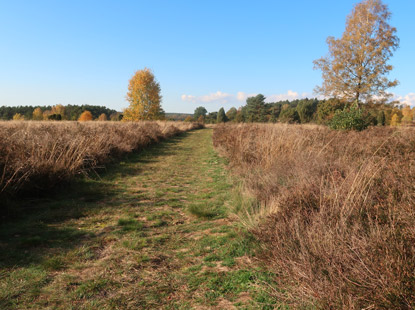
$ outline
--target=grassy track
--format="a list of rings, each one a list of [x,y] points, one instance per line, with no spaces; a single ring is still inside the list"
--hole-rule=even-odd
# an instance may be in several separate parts
[[[252,237],[231,220],[230,211],[232,204],[232,186],[227,180],[223,161],[213,151],[210,128],[188,133],[151,147],[139,154],[130,155],[125,161],[111,167],[94,180],[84,180],[51,198],[25,201],[27,211],[12,222],[3,223],[0,229],[0,309],[246,309],[272,309],[276,307],[263,289],[271,277],[254,265]]]

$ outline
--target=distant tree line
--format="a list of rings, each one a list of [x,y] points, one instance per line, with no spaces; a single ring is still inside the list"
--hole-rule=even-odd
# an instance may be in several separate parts
[[[88,111],[92,114],[92,119],[119,121],[122,117],[121,113],[103,106],[85,105],[66,105],[66,106],[58,104],[54,106],[15,106],[17,107],[3,106],[0,107],[0,119],[3,120],[45,120],[78,120],[83,112]]]
[[[359,121],[363,123],[363,127],[378,125],[388,125],[395,126],[401,124],[408,124],[413,122],[415,117],[415,108],[411,109],[409,106],[397,104],[396,102],[388,103],[367,103],[360,107],[358,111],[353,109],[353,103],[334,98],[321,100],[314,98],[297,99],[291,101],[287,100],[269,103],[265,102],[266,97],[261,94],[246,99],[246,104],[238,109],[233,107],[226,111],[222,108],[217,112],[212,112],[208,113],[203,107],[198,107],[195,111],[193,119],[194,121],[202,119],[206,123],[237,122],[235,123],[250,122],[274,123],[278,122],[287,123],[312,123],[328,125],[332,125],[336,122],[344,115],[348,117],[353,113],[358,113]]]

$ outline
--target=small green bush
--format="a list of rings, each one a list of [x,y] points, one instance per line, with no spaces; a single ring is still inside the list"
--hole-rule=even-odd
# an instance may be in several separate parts
[[[362,131],[368,127],[368,123],[366,120],[363,109],[359,108],[357,104],[353,104],[352,106],[346,107],[342,110],[337,110],[329,124],[329,128],[337,130],[353,130]]]
[[[59,121],[63,119],[62,118],[61,114],[52,114],[48,116],[48,120],[55,120]]]

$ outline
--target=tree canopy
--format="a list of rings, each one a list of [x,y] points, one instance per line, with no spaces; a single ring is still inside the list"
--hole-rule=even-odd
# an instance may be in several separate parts
[[[230,108],[226,113],[226,115],[229,120],[230,121],[234,121],[236,117],[237,113],[237,109],[234,107]]]
[[[197,120],[201,116],[205,117],[207,113],[207,111],[204,107],[200,106],[201,107],[197,107],[194,112],[194,116],[192,117]]]
[[[43,113],[41,108],[39,107],[38,107],[34,109],[32,115],[32,119],[35,120],[43,120]]]
[[[316,92],[329,97],[335,97],[350,101],[370,101],[374,96],[384,99],[388,97],[386,89],[398,85],[398,80],[389,81],[386,76],[393,67],[387,63],[394,51],[398,48],[399,40],[396,34],[396,29],[388,24],[391,14],[381,0],[366,0],[356,4],[346,21],[346,28],[341,38],[328,37],[327,41],[329,49],[329,55],[314,61],[315,69],[321,69],[323,81],[321,86],[316,87]]]
[[[107,121],[108,119],[105,113],[102,113],[98,118],[99,121]]]
[[[127,100],[130,104],[130,106],[124,110],[123,120],[127,121],[150,120],[155,120],[164,118],[164,112],[161,106],[161,99],[162,99],[160,86],[151,70],[145,67],[143,70],[138,70],[130,80],[128,85]]]
[[[229,121],[228,120],[223,107],[219,109],[217,116],[217,123],[221,123]]]
[[[266,97],[261,94],[256,95],[258,96],[247,98],[245,107],[246,117],[247,121],[252,122],[265,122],[266,120],[266,112],[265,98]]]
[[[94,118],[93,117],[91,112],[86,110],[86,111],[83,112],[80,116],[78,120],[79,121],[90,121]]]

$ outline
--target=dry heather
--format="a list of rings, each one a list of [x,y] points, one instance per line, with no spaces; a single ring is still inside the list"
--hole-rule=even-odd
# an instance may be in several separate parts
[[[246,196],[254,197],[258,203],[243,206],[241,211],[266,250],[265,258],[281,280],[281,287],[275,290],[276,297],[283,298],[297,309],[312,301],[321,309],[415,309],[415,130],[411,128],[394,129],[386,128],[372,128],[362,132],[340,132],[317,126],[244,124],[218,126],[214,132],[214,145],[228,158],[235,173],[242,178]]]
[[[199,123],[167,122],[131,122],[127,123],[113,122],[36,122],[11,121],[7,122],[0,122],[0,195],[14,194],[20,190],[32,190],[48,188],[62,181],[67,180],[78,174],[82,174],[108,161],[112,158],[143,148],[150,144],[178,134],[182,132],[201,127]]]

